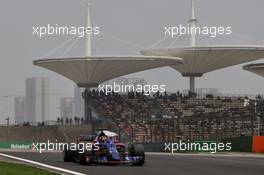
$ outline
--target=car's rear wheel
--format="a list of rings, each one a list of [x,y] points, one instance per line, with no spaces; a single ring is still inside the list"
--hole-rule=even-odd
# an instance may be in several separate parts
[[[124,161],[126,156],[126,151],[125,147],[118,147],[117,149],[119,153],[120,157],[120,159]]]
[[[79,161],[80,165],[90,165],[91,163],[91,153],[89,152],[85,153],[83,153],[79,155]]]
[[[133,164],[133,165],[138,166],[142,166],[145,162],[145,157],[144,146],[141,144],[131,144],[131,146],[130,144],[128,148],[129,154],[130,156],[135,157],[139,157],[139,159],[134,161]]]
[[[70,150],[64,150],[63,153],[63,158],[64,162],[69,162],[73,160],[72,153]]]

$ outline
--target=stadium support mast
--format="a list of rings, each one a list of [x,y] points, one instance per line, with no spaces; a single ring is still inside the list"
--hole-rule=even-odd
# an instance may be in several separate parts
[[[190,19],[188,21],[188,25],[193,28],[197,27],[196,26],[197,20],[195,16],[195,13],[194,0],[191,0],[191,6],[190,15]],[[196,34],[192,32],[191,34],[191,38],[190,42],[191,46],[195,47],[196,43]]]
[[[188,26],[192,27],[190,28],[195,28],[197,23],[197,20],[195,14],[195,7],[194,0],[191,0],[190,18],[188,21]],[[189,75],[190,79],[190,91],[191,93],[195,93],[195,75],[191,74]],[[190,45],[193,47],[197,46],[196,45],[196,33],[192,32],[191,31]]]
[[[89,99],[88,95],[87,95],[90,90],[90,88],[85,88],[84,93],[83,91],[84,105],[84,118],[85,124],[89,124],[90,122],[92,131],[93,133],[93,126],[92,119],[91,108],[89,106]],[[90,57],[91,55],[91,37],[90,33],[88,36],[86,33],[85,44],[85,55],[86,57]],[[85,27],[87,28],[91,27],[90,12],[90,4],[87,3],[86,6],[86,20]]]
[[[86,45],[85,49],[86,55],[84,56],[91,56],[91,35],[86,35]],[[85,23],[86,28],[91,27],[90,14],[90,4],[87,3],[86,6],[86,25]]]

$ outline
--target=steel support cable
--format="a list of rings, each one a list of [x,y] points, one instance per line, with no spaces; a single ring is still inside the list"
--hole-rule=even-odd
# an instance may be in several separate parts
[[[71,38],[58,45],[58,46],[51,50],[47,53],[42,56],[41,58],[45,58],[53,54],[59,50],[60,49],[64,47],[65,46],[67,46],[65,45],[71,42],[69,41],[71,41],[75,38],[77,37],[75,36]]]
[[[121,39],[113,35],[108,34],[104,33],[101,33],[102,37],[104,37],[116,40],[125,44],[134,48],[136,48],[141,50],[145,47],[142,46],[131,42],[123,39]]]
[[[64,51],[60,57],[64,57],[76,44],[78,42],[80,38],[77,38],[76,40],[71,43],[71,45],[69,45],[69,47]]]

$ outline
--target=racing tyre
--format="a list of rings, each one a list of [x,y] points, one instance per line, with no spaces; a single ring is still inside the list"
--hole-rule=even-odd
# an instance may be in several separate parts
[[[121,160],[125,161],[126,154],[126,150],[125,147],[121,147],[117,148],[117,149],[120,156]]]
[[[63,153],[63,158],[64,162],[69,162],[73,160],[72,153],[70,150],[64,150]]]
[[[128,148],[129,154],[130,156],[135,157],[140,157],[140,159],[139,159],[134,162],[133,161],[133,165],[138,166],[142,166],[145,162],[145,157],[144,146],[141,144],[131,144],[131,146],[130,144]]]
[[[79,155],[79,161],[80,165],[90,165],[91,163],[91,153],[89,152],[85,153],[83,153]]]

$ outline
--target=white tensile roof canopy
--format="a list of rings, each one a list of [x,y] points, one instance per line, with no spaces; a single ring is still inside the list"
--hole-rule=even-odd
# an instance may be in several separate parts
[[[97,87],[99,84],[112,79],[129,74],[156,68],[167,66],[173,66],[178,64],[182,64],[182,59],[175,57],[153,56],[91,56],[91,38],[89,34],[86,39],[86,56],[78,58],[68,58],[42,59],[33,61],[33,65],[39,66],[57,73],[73,81],[80,87],[88,88]],[[85,122],[92,121],[91,111],[88,104],[89,98],[84,97],[85,101]],[[87,27],[90,26],[89,7],[87,5]],[[56,49],[61,47],[57,47]],[[69,49],[65,50],[68,51]]]
[[[197,38],[196,34],[190,34],[190,38],[188,38],[188,46],[183,46],[155,48],[146,49],[141,51],[142,55],[153,56],[161,56],[178,57],[183,59],[183,64],[170,66],[181,73],[184,77],[190,77],[190,91],[195,93],[195,77],[201,77],[205,73],[223,68],[248,62],[264,58],[264,46],[252,45],[235,45],[231,46],[227,45],[197,45]],[[195,16],[194,4],[192,0],[190,19],[188,21],[188,25],[193,27],[197,27],[198,21]],[[176,43],[175,41],[172,43]]]
[[[34,60],[33,64],[42,67],[55,72],[73,81],[80,87],[96,87],[101,83],[117,77],[141,71],[167,66],[172,66],[177,65],[182,63],[182,60],[180,58],[172,57],[148,56],[88,56],[90,57],[76,58],[50,59]]]
[[[178,57],[183,59],[183,65],[175,65],[171,67],[180,72],[184,76],[201,76],[205,73],[226,67],[248,62],[264,58],[264,47],[258,46],[260,47],[254,46],[205,46],[201,47],[194,47],[172,48],[156,49],[146,50],[142,51],[143,55],[148,55]]]
[[[260,63],[256,64],[250,64],[243,66],[243,69],[251,72],[261,76],[264,77],[264,63]]]
[[[80,87],[86,87],[84,88],[97,87],[101,83],[118,77],[137,72],[166,66],[173,66],[178,64],[182,64],[182,59],[177,57],[155,56],[95,56],[91,56],[91,36],[87,34],[86,38],[86,56],[77,58],[64,58],[46,59],[42,59],[33,61],[33,65],[39,66],[57,73],[71,80],[76,83]],[[87,5],[87,9],[86,24],[88,28],[90,25],[90,14],[89,5]]]

